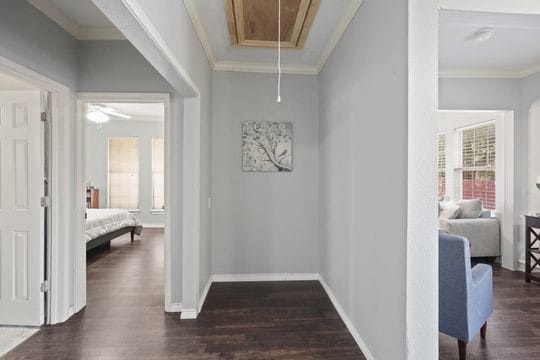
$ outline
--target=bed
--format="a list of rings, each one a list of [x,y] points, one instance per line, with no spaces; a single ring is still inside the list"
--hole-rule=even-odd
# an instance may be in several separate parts
[[[142,233],[142,224],[136,217],[127,210],[119,209],[86,209],[86,230],[85,234],[86,246],[87,251],[106,244],[110,245],[110,241],[122,235],[129,233],[131,234],[131,241],[134,241],[134,236]]]

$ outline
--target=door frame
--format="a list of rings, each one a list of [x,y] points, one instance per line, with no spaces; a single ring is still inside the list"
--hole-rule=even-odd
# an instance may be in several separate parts
[[[52,116],[51,123],[50,195],[50,204],[51,224],[49,244],[50,248],[48,262],[48,276],[49,285],[47,307],[45,311],[48,325],[65,321],[71,316],[69,275],[71,231],[70,224],[71,209],[70,194],[64,190],[71,185],[70,174],[70,154],[69,149],[71,128],[70,121],[70,88],[64,85],[16,63],[0,55],[0,71],[8,74],[51,94],[51,112]]]
[[[174,306],[171,299],[171,259],[173,255],[171,248],[171,214],[170,207],[172,203],[171,178],[172,161],[171,102],[169,93],[131,93],[109,92],[87,92],[77,93],[76,102],[76,153],[75,164],[76,176],[75,207],[75,239],[83,239],[85,234],[85,216],[86,202],[85,195],[86,173],[86,125],[83,114],[85,104],[91,102],[119,102],[132,103],[136,102],[163,103],[165,108],[164,131],[165,161],[165,204],[164,227],[164,255],[165,267],[164,276],[165,310],[170,311]],[[74,270],[75,275],[74,292],[74,313],[80,311],[86,304],[86,245],[81,241],[75,241],[75,250],[74,255],[75,259]]]

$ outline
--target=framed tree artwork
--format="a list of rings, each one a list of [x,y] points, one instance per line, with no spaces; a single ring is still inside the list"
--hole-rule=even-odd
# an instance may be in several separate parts
[[[250,172],[292,172],[292,124],[288,122],[257,122],[249,121],[243,123],[242,130],[242,139],[243,171]]]

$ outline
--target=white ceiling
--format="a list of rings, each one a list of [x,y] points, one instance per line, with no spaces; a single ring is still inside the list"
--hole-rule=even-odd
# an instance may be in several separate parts
[[[451,11],[440,11],[440,36],[439,69],[442,76],[510,77],[523,77],[540,70],[540,15],[525,15],[479,12]],[[481,28],[492,28],[492,36],[489,40],[481,42],[474,41],[469,38]]]
[[[118,110],[123,114],[132,116],[132,119],[126,119],[121,117],[111,116],[112,120],[131,121],[153,121],[160,122],[164,121],[164,105],[159,103],[107,103],[101,102],[97,104],[108,106]]]
[[[232,48],[226,20],[225,0],[183,0],[213,69],[222,70],[265,72],[276,72],[277,51],[273,49],[261,48]],[[313,23],[305,45],[303,49],[283,49],[282,56],[282,70],[286,73],[298,73],[317,74],[321,69],[361,4],[363,0],[322,0]],[[90,0],[27,0],[78,39],[83,40],[108,40],[123,39],[124,37]]]
[[[7,74],[0,72],[0,91],[7,91],[30,90],[37,90],[36,87],[29,84]]]
[[[110,40],[125,39],[119,31],[97,7],[93,4],[91,0],[26,0],[62,27],[76,38],[82,40]]]
[[[206,0],[193,1],[197,14],[206,33],[209,44],[212,48],[216,63],[242,63],[263,66],[276,66],[277,50],[265,48],[239,48],[231,46],[231,41],[227,25],[225,1]],[[282,65],[297,68],[305,67],[307,72],[310,66],[313,71],[317,71],[326,48],[333,38],[336,28],[344,22],[349,22],[351,6],[355,6],[357,1],[342,0],[334,1],[322,0],[318,10],[305,45],[303,49],[282,49]]]

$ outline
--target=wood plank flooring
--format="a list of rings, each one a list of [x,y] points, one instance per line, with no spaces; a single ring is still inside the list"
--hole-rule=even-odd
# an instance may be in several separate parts
[[[128,235],[112,242],[111,250],[97,249],[88,255],[88,306],[63,324],[46,327],[5,357],[5,359],[71,359],[134,359],[164,360],[169,359],[331,359],[365,359],[318,282],[227,283],[213,284],[202,312],[197,320],[179,320],[179,314],[163,313],[163,232],[158,230],[144,229],[143,236],[131,244]]]
[[[511,272],[498,266],[494,266],[494,312],[488,321],[487,338],[485,343],[481,342],[479,334],[468,346],[467,353],[467,360],[533,360],[540,359],[540,285],[536,283],[527,284],[524,280],[524,272]],[[440,343],[439,348],[440,360],[458,360],[458,348],[456,340],[445,335],[441,334],[439,338]]]

